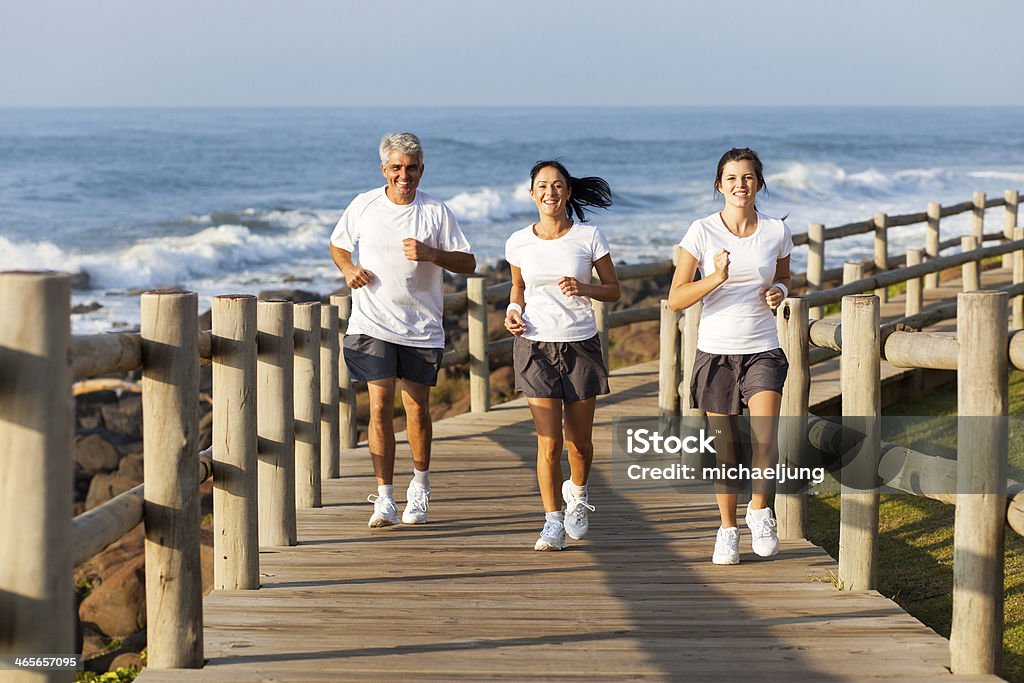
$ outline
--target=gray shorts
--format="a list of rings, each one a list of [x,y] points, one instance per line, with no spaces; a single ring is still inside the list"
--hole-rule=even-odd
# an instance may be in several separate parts
[[[385,341],[366,335],[345,335],[343,343],[344,358],[353,380],[370,381],[394,377],[429,386],[436,385],[437,377],[443,355],[443,348],[426,348],[406,346]]]
[[[519,336],[514,339],[513,358],[516,390],[531,398],[555,398],[570,402],[586,399],[609,393],[607,377],[608,373],[604,360],[599,336],[595,335],[587,340],[572,342],[554,342],[532,341]]]
[[[697,349],[690,388],[690,407],[713,413],[739,415],[751,397],[762,391],[782,392],[788,369],[788,362],[782,350],[778,349],[749,354],[710,354]]]

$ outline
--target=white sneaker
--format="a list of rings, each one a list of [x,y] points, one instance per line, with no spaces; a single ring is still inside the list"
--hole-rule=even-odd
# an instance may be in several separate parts
[[[574,540],[580,540],[586,536],[589,524],[588,516],[590,512],[595,510],[594,506],[588,504],[588,495],[585,491],[582,497],[576,496],[572,491],[573,485],[570,478],[562,484],[562,495],[566,506],[564,528],[567,535]]]
[[[565,531],[563,523],[558,521],[546,520],[543,528],[534,548],[537,551],[560,550],[566,548]]]
[[[410,482],[407,492],[407,503],[402,516],[402,522],[406,524],[422,524],[427,522],[427,516],[429,505],[430,490],[423,487],[415,482]]]
[[[755,553],[762,557],[771,557],[778,553],[777,523],[772,514],[771,509],[767,507],[757,510],[753,510],[748,507],[745,517],[745,523],[750,530],[752,539],[752,547]]]
[[[728,528],[719,528],[716,539],[712,562],[717,565],[734,565],[739,563],[740,559],[738,548],[739,538],[738,530],[735,526]]]
[[[374,511],[369,520],[368,525],[371,528],[385,527],[399,524],[397,505],[392,497],[386,497],[375,494],[370,494],[367,498],[367,502],[374,502]]]

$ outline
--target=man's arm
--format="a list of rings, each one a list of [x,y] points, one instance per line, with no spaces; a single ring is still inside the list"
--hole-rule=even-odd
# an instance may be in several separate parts
[[[348,286],[352,289],[356,289],[370,283],[374,277],[371,272],[356,265],[352,261],[351,252],[340,248],[331,243],[330,248],[333,261],[342,273]]]
[[[406,259],[414,261],[427,261],[435,264],[453,273],[470,274],[474,272],[476,268],[475,256],[471,253],[458,251],[445,251],[434,248],[412,238],[405,238],[403,242],[403,252]]]

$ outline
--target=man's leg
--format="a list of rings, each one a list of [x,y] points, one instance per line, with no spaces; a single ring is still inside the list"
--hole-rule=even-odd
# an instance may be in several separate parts
[[[371,380],[367,384],[370,401],[370,414],[368,430],[368,439],[377,485],[393,485],[395,452],[394,407],[395,377],[376,380]]]
[[[429,471],[431,451],[432,431],[432,422],[429,411],[429,400],[430,386],[407,380],[401,379],[401,394],[407,420],[406,428],[408,440],[412,454],[414,468],[422,472]],[[394,451],[394,437],[392,431],[392,454]]]

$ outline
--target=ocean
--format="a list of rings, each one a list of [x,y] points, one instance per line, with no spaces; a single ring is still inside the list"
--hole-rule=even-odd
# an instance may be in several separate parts
[[[483,265],[500,260],[505,238],[537,215],[528,193],[528,169],[539,159],[560,158],[574,175],[601,175],[611,184],[616,205],[591,217],[608,236],[616,263],[666,259],[691,222],[722,208],[712,189],[717,158],[731,146],[752,146],[764,160],[768,193],[758,197],[758,208],[771,215],[786,215],[795,234],[811,223],[834,225],[866,219],[880,211],[895,214],[923,211],[929,202],[948,204],[969,200],[974,190],[1001,197],[1005,189],[1024,189],[1024,108],[524,108],[280,109],[0,109],[0,269],[49,269],[88,274],[89,288],[74,291],[74,303],[100,307],[72,316],[76,334],[137,326],[139,292],[172,285],[198,291],[202,311],[213,295],[290,287],[328,293],[341,283],[327,251],[328,237],[347,203],[360,192],[382,185],[377,146],[383,132],[410,130],[424,143],[426,170],[420,188],[449,203]],[[872,255],[869,235],[828,244],[827,267]],[[922,226],[892,230],[890,253],[924,245]],[[943,239],[969,230],[966,214],[942,221]],[[794,251],[793,269],[804,270],[806,247]],[[990,210],[987,220],[1002,228],[1002,208]]]

